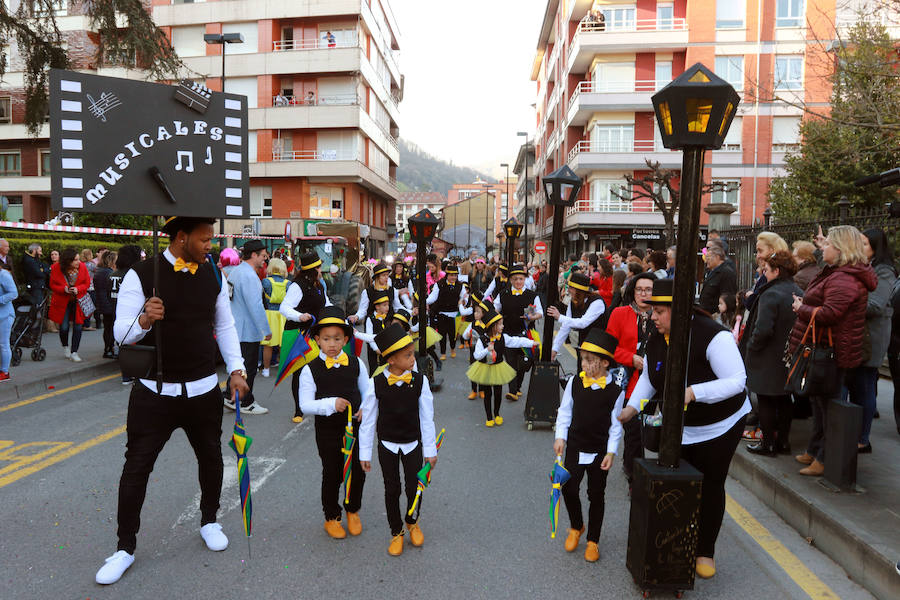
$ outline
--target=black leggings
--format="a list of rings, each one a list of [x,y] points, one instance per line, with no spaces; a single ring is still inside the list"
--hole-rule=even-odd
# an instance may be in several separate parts
[[[502,386],[486,386],[482,385],[481,387],[485,394],[484,397],[484,405],[487,421],[493,420],[497,416],[499,416],[500,407],[502,400]],[[492,395],[493,397],[493,404],[492,401]]]
[[[113,326],[114,327],[115,314],[102,314],[103,322],[103,330],[104,352],[113,352],[115,343]]]
[[[759,422],[763,437],[763,444],[771,447],[777,443],[786,446],[788,445],[793,409],[790,395],[780,395],[776,396],[757,394]]]
[[[291,386],[294,403],[294,417],[302,417],[303,413],[299,405],[299,379],[300,373],[302,369],[299,369],[293,373]]]
[[[449,339],[449,343],[451,350],[454,350],[456,346],[456,325],[455,318],[446,316],[442,314],[437,314],[437,329],[440,336],[440,342],[441,354],[446,354],[447,339]]]
[[[589,504],[588,515],[587,542],[599,542],[605,508],[605,493],[608,471],[601,468],[604,454],[599,452],[591,464],[579,465],[579,451],[571,447],[567,447],[564,465],[571,475],[570,479],[562,486],[562,492],[572,529],[580,530],[584,526],[579,489],[583,476],[587,473],[587,492]]]

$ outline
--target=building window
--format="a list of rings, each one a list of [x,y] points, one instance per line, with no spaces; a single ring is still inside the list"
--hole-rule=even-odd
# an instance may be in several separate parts
[[[728,151],[741,151],[742,131],[742,117],[734,117],[724,140],[721,150]]]
[[[716,29],[743,28],[746,9],[745,0],[716,0]]]
[[[41,149],[39,152],[39,176],[49,176],[51,173],[50,149]]]
[[[632,204],[630,200],[622,200],[619,196],[627,198],[631,198],[631,190],[627,185],[623,185],[620,181],[596,180],[591,182],[590,187],[590,198],[588,210],[595,212],[630,212],[632,209]]]
[[[788,152],[798,150],[800,137],[799,130],[801,118],[792,116],[777,116],[773,118],[772,147],[772,152]]]
[[[250,191],[250,216],[257,217],[272,217],[272,187],[264,186],[251,186]]]
[[[777,56],[775,63],[775,90],[798,90],[803,88],[803,56]]]
[[[343,215],[343,189],[339,187],[315,186],[310,186],[309,218],[340,219]]]
[[[674,21],[674,8],[673,4],[667,4],[657,3],[657,30],[669,30],[673,29]]]
[[[594,127],[591,137],[591,152],[634,152],[634,125],[598,125]]]
[[[739,91],[743,89],[744,77],[743,56],[717,56],[715,59],[715,71],[717,75],[732,85],[735,89]]]
[[[604,16],[606,30],[633,30],[635,27],[635,6],[630,7],[618,7],[602,8],[601,12]]]
[[[804,15],[804,0],[777,0],[776,5],[776,27],[801,27]]]
[[[16,151],[14,152],[0,152],[0,176],[21,176],[21,163],[20,152]]]
[[[657,91],[672,81],[672,61],[659,61],[655,63],[655,88]]]
[[[11,97],[4,97],[0,99],[0,123],[12,123],[11,104]]]
[[[15,222],[17,222],[24,219],[24,213],[23,200],[22,196],[7,196],[8,206],[4,216],[4,220]]]
[[[739,202],[740,180],[715,180],[711,183],[719,185],[719,188],[713,191],[711,195],[711,203],[729,203],[735,206],[739,206]]]

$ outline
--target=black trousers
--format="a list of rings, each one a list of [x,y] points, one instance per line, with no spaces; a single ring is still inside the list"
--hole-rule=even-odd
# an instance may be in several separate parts
[[[504,358],[508,364],[514,368],[516,372],[516,376],[509,384],[509,393],[516,393],[520,391],[523,383],[525,374],[532,368],[533,362],[526,357],[521,348],[505,348],[504,353]],[[515,334],[518,335],[525,335],[523,334]]]
[[[757,394],[759,421],[763,436],[763,444],[767,446],[775,446],[776,442],[784,445],[788,445],[793,409],[791,396],[786,394],[774,396]]]
[[[481,386],[481,388],[485,393],[483,401],[487,420],[492,420],[499,415],[503,395],[502,390],[502,386],[496,385],[498,386]]]
[[[132,386],[127,415],[127,443],[124,466],[120,480],[118,502],[118,549],[133,554],[136,546],[136,537],[140,524],[140,513],[145,497],[148,480],[158,456],[174,431],[179,428],[183,429],[196,455],[201,493],[201,526],[216,521],[223,476],[223,464],[221,440],[223,412],[221,394],[217,386],[202,395],[193,397],[181,396],[174,397],[158,395],[138,382]]]
[[[732,428],[718,437],[704,442],[682,446],[682,458],[699,470],[703,475],[702,492],[700,508],[697,550],[697,556],[714,558],[715,545],[721,526],[725,510],[725,484],[731,460],[740,441],[745,424],[746,417],[742,417]]]
[[[103,330],[104,352],[112,352],[114,349],[115,343],[113,327],[114,326],[115,314],[111,313],[102,315],[103,321]]]
[[[900,432],[900,385],[897,384],[900,383],[900,352],[896,352],[888,355],[889,368],[893,382],[895,382],[894,389],[893,403],[895,422],[899,434]]]
[[[343,439],[345,421],[330,421],[318,416],[315,421],[315,435],[318,451],[322,464],[321,499],[325,520],[341,520],[341,506],[347,513],[357,513],[360,509],[365,477],[359,461],[359,444],[355,443],[351,456],[351,475],[349,500],[344,501],[345,493],[342,489],[344,456],[342,450],[344,446]],[[358,440],[359,423],[353,420],[354,432]]]
[[[421,442],[407,455],[395,454],[378,442],[378,457],[384,479],[384,489],[385,507],[392,537],[402,533],[404,520],[407,524],[416,523],[421,506],[422,498],[420,498],[417,509],[411,517],[407,514],[411,507],[416,494],[417,484],[417,474],[423,464],[423,454]],[[403,478],[407,501],[405,510],[402,517],[399,503],[401,492],[401,485],[400,468],[401,462],[403,467]]]
[[[240,342],[241,352],[247,374],[247,383],[250,389],[250,393],[245,397],[241,397],[241,406],[244,407],[250,406],[254,401],[253,389],[254,381],[258,371],[260,342]],[[226,387],[226,397],[231,399],[230,381],[229,377]]]
[[[447,340],[449,340],[450,349],[455,349],[456,345],[456,325],[455,318],[438,313],[436,317],[437,319],[437,330],[440,335],[440,342],[441,354],[446,354]]]
[[[638,418],[633,418],[623,425],[623,436],[624,440],[623,459],[623,469],[629,484],[631,484],[633,476],[633,467],[635,458],[644,458],[644,450],[641,439],[640,423]]]
[[[294,416],[298,416],[302,417],[304,412],[300,409],[299,400],[299,381],[300,373],[302,369],[295,371],[292,375],[292,381],[291,386],[294,403]]]
[[[584,526],[580,495],[580,487],[583,477],[587,473],[587,492],[589,504],[588,516],[587,540],[595,543],[599,541],[605,509],[605,493],[608,471],[602,469],[601,465],[605,452],[600,452],[592,463],[587,465],[579,465],[579,450],[570,446],[566,450],[564,465],[571,475],[569,480],[562,487],[562,494],[568,514],[571,528],[579,530]]]

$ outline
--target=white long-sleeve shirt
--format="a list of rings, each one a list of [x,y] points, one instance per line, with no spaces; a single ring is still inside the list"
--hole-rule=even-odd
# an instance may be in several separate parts
[[[287,319],[296,322],[301,322],[301,313],[294,309],[300,303],[303,298],[303,291],[297,283],[291,282],[286,291],[285,296],[280,305],[279,312]],[[320,280],[323,289],[323,293],[325,301],[325,306],[333,306],[328,296],[326,284],[324,280]],[[311,316],[316,317],[316,315]]]
[[[534,341],[524,336],[512,336],[503,333],[505,348],[526,348],[534,346]],[[488,347],[483,344],[480,336],[478,336],[473,355],[475,360],[481,360],[488,355]]]
[[[423,375],[423,384],[418,406],[423,455],[426,459],[437,455],[433,403],[433,397],[427,376]],[[378,398],[373,394],[362,404],[362,412],[363,418],[360,426],[359,439],[359,457],[361,461],[371,461],[378,414]],[[398,443],[387,440],[381,440],[381,444],[396,455],[401,452],[405,455],[415,449],[419,442]],[[386,368],[379,376],[390,377],[389,369]],[[399,386],[406,385],[398,380],[394,385]]]
[[[426,300],[426,304],[430,306],[436,302],[438,298],[440,290],[437,283],[433,287]],[[460,285],[460,291],[457,300],[457,307],[460,301],[465,302],[468,298],[468,294],[466,291],[465,286]],[[449,317],[454,318],[460,314],[460,310],[458,308],[456,311],[440,312],[439,314]]]
[[[153,328],[143,329],[138,319],[148,298],[144,294],[140,279],[134,270],[129,270],[122,280],[118,293],[114,334],[116,340],[123,345],[137,343]],[[245,369],[226,285],[223,278],[223,283],[216,299],[214,329],[217,344],[224,359],[229,373]],[[218,385],[218,376],[213,374],[206,377],[185,383],[184,388],[189,398],[204,394]],[[179,396],[182,392],[182,385],[178,383],[163,383],[161,394],[167,396]],[[158,386],[155,381],[140,379],[141,383],[155,392]],[[174,266],[175,258],[168,248],[162,253],[166,260]]]
[[[571,377],[566,386],[557,415],[555,430],[555,438],[567,440],[567,436],[572,420],[574,402],[572,392],[572,388],[574,377]],[[608,434],[607,453],[617,454],[618,446],[623,434],[623,428],[618,418],[623,408],[625,395],[623,390],[614,404],[611,414],[611,423]],[[596,457],[596,453],[580,453],[579,464],[590,464]],[[592,390],[601,389],[599,385],[595,383],[590,386]],[[609,382],[613,379],[607,375]]]
[[[552,350],[557,353],[561,350],[562,345],[572,329],[580,330],[588,326],[605,313],[605,302],[601,299],[595,299],[588,307],[584,314],[579,318],[572,317],[572,307],[570,303],[567,308],[566,314],[559,317],[560,328],[553,341]]]
[[[335,408],[336,397],[328,397],[319,399],[315,398],[317,387],[310,368],[308,364],[302,368],[299,379],[299,389],[298,398],[299,406],[303,413],[324,416],[329,416],[337,412]],[[374,388],[363,361],[356,357],[347,357],[359,361],[359,375],[357,379],[357,384],[362,400],[361,406],[364,406],[369,396],[374,396]],[[320,358],[325,361],[326,355],[320,351]],[[334,365],[332,369],[343,369],[341,365]]]
[[[393,295],[392,310],[396,311],[401,309],[412,310],[412,303],[408,295],[401,295],[399,291],[389,286],[385,291],[388,289],[393,289]],[[355,315],[359,321],[366,317],[370,304],[370,300],[367,288],[362,292],[358,309]]]
[[[732,334],[728,330],[716,334],[707,346],[705,356],[718,379],[691,385],[697,402],[712,403],[720,402],[744,391],[746,379],[745,366]],[[697,426],[687,426],[683,427],[682,444],[687,445],[703,442],[718,437],[727,431],[744,415],[750,412],[750,402],[746,397],[741,409],[724,420],[707,425]],[[649,381],[649,369],[644,368],[627,405],[639,411],[641,400],[653,399],[657,391]]]

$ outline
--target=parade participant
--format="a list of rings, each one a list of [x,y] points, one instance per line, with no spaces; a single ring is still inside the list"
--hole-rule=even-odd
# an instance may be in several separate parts
[[[470,291],[476,291],[483,296],[489,285],[492,280],[490,276],[490,272],[487,270],[485,260],[479,257],[474,262],[474,269],[469,278]]]
[[[486,427],[503,424],[503,419],[499,413],[502,400],[502,386],[513,380],[516,375],[515,371],[505,360],[505,350],[509,348],[519,349],[538,346],[537,342],[525,337],[510,336],[504,333],[503,317],[494,310],[488,310],[483,317],[484,333],[476,339],[474,354],[475,361],[466,372],[470,381],[477,383],[484,392],[484,405],[486,416]]]
[[[487,288],[484,291],[483,298],[494,298],[498,297],[500,293],[508,289],[509,285],[508,273],[510,268],[504,263],[500,263],[497,268],[495,277],[491,281]]]
[[[602,330],[593,329],[578,348],[584,370],[568,381],[559,407],[555,428],[554,452],[560,457],[565,450],[564,466],[572,476],[562,487],[562,493],[569,516],[570,527],[565,544],[566,552],[574,552],[585,529],[581,507],[580,486],[583,477],[587,473],[588,515],[587,544],[584,556],[586,561],[595,562],[599,559],[598,545],[605,509],[605,492],[608,473],[612,466],[622,434],[622,427],[618,419],[624,400],[624,392],[608,375],[608,370],[615,366],[614,354],[618,345],[616,338]]]
[[[223,476],[222,443],[222,403],[215,363],[217,345],[225,361],[232,389],[243,396],[249,389],[227,291],[215,266],[206,260],[211,246],[214,218],[175,217],[167,220],[162,230],[170,236],[170,245],[162,254],[134,266],[125,276],[118,291],[115,336],[120,343],[152,346],[155,342],[157,328],[161,328],[159,352],[162,360],[161,387],[156,380],[156,359],[152,361],[151,379],[141,379],[133,386],[129,400],[125,460],[119,486],[118,511],[118,549],[98,571],[95,578],[99,584],[113,584],[133,563],[141,510],[149,477],[157,457],[176,428],[183,429],[197,457],[200,487],[201,536],[209,550],[220,551],[227,549],[228,540],[216,521]],[[154,295],[154,260],[158,265],[158,282]]]
[[[456,318],[459,314],[459,303],[465,300],[465,289],[462,283],[458,282],[458,268],[454,265],[448,265],[445,271],[446,275],[433,288],[426,300],[427,305],[433,305],[436,312],[437,330],[440,335],[441,361],[446,360],[446,350],[448,339],[451,351],[450,358],[456,358]]]
[[[299,329],[302,335],[308,335],[317,315],[324,307],[332,305],[327,293],[327,287],[321,276],[321,260],[315,252],[311,251],[300,256],[300,266],[293,280],[287,289],[279,310],[286,320],[284,331]],[[302,423],[303,415],[299,400],[299,370],[293,373],[292,380],[292,389],[295,413],[292,419],[294,423]]]
[[[401,300],[407,309],[411,304],[409,288],[410,278],[407,273],[404,263],[398,259],[392,266],[392,273],[390,281],[391,285],[401,297]]]
[[[381,355],[387,362],[387,368],[374,379],[374,394],[367,397],[362,407],[363,418],[360,428],[359,448],[360,464],[365,472],[370,472],[373,444],[376,431],[378,435],[378,458],[384,479],[386,512],[392,538],[388,550],[389,555],[399,556],[403,549],[403,524],[404,520],[413,546],[420,547],[424,542],[424,536],[417,522],[418,512],[408,515],[416,495],[418,473],[425,459],[433,468],[436,464],[435,426],[433,420],[433,398],[427,377],[416,370],[414,342],[400,324],[392,324],[375,337]],[[402,462],[407,503],[405,519],[401,518],[399,499],[401,492],[400,466]]]
[[[606,318],[606,306],[602,298],[591,290],[590,283],[588,276],[579,272],[574,272],[568,279],[568,287],[571,301],[566,310],[566,314],[562,315],[556,306],[548,307],[547,315],[560,322],[560,328],[553,341],[552,348],[551,360],[555,360],[565,340],[567,340],[571,330],[578,330],[578,345],[582,343],[591,329],[602,327]],[[577,371],[581,370],[580,354],[577,360]]]
[[[478,292],[473,292],[470,296],[470,303],[468,309],[471,316],[471,321],[461,337],[469,342],[470,357],[469,362],[470,365],[475,362],[474,351],[476,339],[484,334],[484,325],[482,320],[485,313],[491,309]],[[478,384],[473,381],[471,383],[471,391],[468,396],[468,399],[473,400],[480,395],[483,398],[485,394],[483,390],[479,391]]]
[[[441,340],[441,336],[433,326],[426,325],[425,329],[427,354],[435,361],[435,367],[439,372],[442,368],[442,362],[437,353],[436,349],[437,343]],[[413,338],[417,340],[419,335],[420,327],[418,312],[418,308],[419,300],[418,293],[414,293],[413,298],[414,307],[411,314],[410,327],[410,332],[414,334]]]
[[[613,356],[618,364],[624,368],[627,379],[625,386],[625,398],[626,402],[630,399],[644,365],[644,352],[652,327],[651,317],[653,308],[648,302],[652,294],[653,286],[656,276],[648,271],[635,276],[629,286],[626,296],[633,298],[632,305],[614,308],[610,315],[606,331],[619,341]],[[644,457],[640,434],[640,424],[634,419],[624,424],[623,469],[630,487],[632,480],[634,459]]]
[[[725,508],[725,483],[730,463],[741,437],[746,415],[751,409],[744,389],[746,378],[743,362],[731,332],[715,322],[706,313],[695,309],[691,322],[690,346],[686,349],[688,367],[684,397],[685,407],[681,457],[703,474],[703,492],[700,503],[696,572],[700,578],[711,578],[715,573],[714,551]],[[672,315],[673,279],[655,280],[649,304],[653,305],[653,321],[656,327],[648,339],[645,360],[647,367],[643,370],[629,402],[619,418],[622,423],[627,422],[636,415],[643,400],[651,399],[664,389],[666,363]]]
[[[362,292],[357,312],[348,319],[353,324],[363,320],[375,312],[371,300],[377,296],[388,296],[390,307],[394,311],[404,308],[411,309],[412,306],[408,296],[404,297],[391,285],[390,276],[390,269],[384,262],[379,262],[374,267],[372,284]]]
[[[325,521],[324,527],[329,536],[335,539],[345,539],[347,531],[355,537],[361,533],[362,526],[359,514],[366,475],[359,464],[359,445],[354,445],[351,457],[351,484],[348,498],[343,503],[343,509],[347,514],[347,530],[341,524],[341,504],[338,499],[343,478],[343,433],[348,420],[345,411],[352,411],[354,435],[359,436],[360,410],[363,402],[371,402],[373,391],[372,382],[361,359],[348,356],[343,350],[354,330],[345,320],[344,312],[338,307],[330,306],[322,309],[310,331],[320,349],[320,353],[302,368],[299,379],[300,407],[304,414],[315,414],[315,437],[322,468],[321,498]]]
[[[514,265],[509,271],[509,277],[510,287],[497,295],[493,303],[495,310],[503,316],[506,330],[513,336],[525,336],[535,320],[543,316],[543,310],[540,300],[535,291],[526,288],[526,281],[532,279],[527,277],[523,265]],[[521,387],[525,374],[532,366],[532,362],[520,350],[506,346],[506,361],[516,370],[517,374],[514,380],[510,382],[509,391],[506,396],[509,400],[518,400],[521,395]]]
[[[280,305],[285,296],[288,283],[287,278],[287,266],[282,258],[273,258],[269,261],[268,270],[268,277],[262,281],[266,313],[272,335],[271,339],[261,342],[263,348],[262,377],[270,377],[269,369],[271,365],[273,349],[281,347],[281,340],[286,321],[285,317],[279,312]]]
[[[378,347],[374,339],[377,334],[384,330],[391,321],[390,306],[391,300],[386,290],[376,293],[373,303],[374,307],[374,312],[366,318],[365,325],[365,337],[361,336],[357,333],[357,337],[369,343],[367,348],[368,366],[370,372],[374,372],[375,369],[383,364],[384,357],[380,356],[378,352]]]

